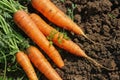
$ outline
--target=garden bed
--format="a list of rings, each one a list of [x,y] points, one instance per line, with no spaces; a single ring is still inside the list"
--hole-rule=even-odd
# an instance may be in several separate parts
[[[120,80],[120,5],[120,0],[51,0],[54,4],[71,18],[75,23],[79,25],[88,37],[92,40],[98,44],[95,44],[88,40],[84,37],[62,29],[59,30],[64,31],[65,31],[71,39],[72,40],[84,50],[87,55],[94,59],[105,67],[114,69],[113,71],[109,71],[104,69],[97,69],[99,68],[93,65],[95,64],[90,63],[87,59],[80,57],[75,56],[66,51],[61,49],[56,46],[56,47],[60,53],[65,63],[65,66],[61,69],[56,66],[47,56],[47,58],[56,71],[57,71],[62,78],[64,80]],[[20,77],[24,77],[24,79],[22,80],[26,80],[25,74],[21,69],[17,69],[17,72],[15,69],[15,72],[11,70],[7,72],[7,76],[11,78],[10,80],[13,80],[13,76],[15,78]],[[53,26],[57,28],[58,26],[55,25],[47,20],[43,15],[38,13],[35,9],[34,10],[29,2],[28,1],[30,0],[25,0],[28,2],[24,2],[21,0],[19,0],[23,5],[28,7],[30,13],[31,12],[35,12],[39,14],[46,22]],[[47,79],[44,75],[39,72],[37,72],[38,76],[39,76],[40,80],[47,80]],[[0,63],[0,72],[0,76],[3,75],[3,66],[1,66],[4,63]],[[9,67],[17,64],[7,64],[8,68]]]
[[[98,61],[101,64],[109,68],[113,68],[116,70],[114,71],[107,71],[103,69],[102,68],[99,72],[97,68],[98,67],[93,66],[93,65],[83,58],[74,56],[65,51],[62,51],[61,54],[64,60],[65,64],[65,66],[63,70],[59,69],[60,68],[55,68],[60,75],[64,80],[119,80],[120,78],[120,5],[120,1],[118,0],[60,0],[52,0],[59,8],[67,14],[71,16],[71,17],[84,31],[89,38],[98,43],[102,45],[94,44],[92,43],[83,37],[72,33],[68,33],[71,37],[73,41],[77,43],[86,53],[87,54]]]

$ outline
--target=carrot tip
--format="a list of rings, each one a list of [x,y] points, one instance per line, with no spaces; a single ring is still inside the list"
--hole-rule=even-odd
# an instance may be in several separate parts
[[[83,35],[86,39],[90,41],[94,44],[96,44],[96,42],[95,42],[89,38],[88,39],[88,35],[87,37],[84,33]]]
[[[95,63],[93,64],[99,68],[103,68],[110,71],[113,71],[115,69],[111,69],[104,66],[100,64],[90,57],[88,56],[85,57],[89,60],[91,61],[89,62]]]
[[[84,34],[82,35],[88,40],[94,44],[101,45],[103,44],[100,44],[92,40],[87,36]]]

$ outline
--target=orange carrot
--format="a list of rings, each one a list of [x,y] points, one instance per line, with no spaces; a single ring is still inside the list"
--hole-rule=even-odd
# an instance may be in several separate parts
[[[37,27],[35,23],[34,23],[30,17],[26,12],[22,10],[17,10],[19,11],[15,12],[13,19],[14,17],[14,21],[19,27],[20,28],[35,42],[38,46],[44,50],[47,54],[54,62],[54,64],[55,62],[57,66],[61,68],[62,67],[64,66],[64,63],[60,55],[53,45],[51,45],[50,47],[49,42],[43,34]]]
[[[20,51],[16,53],[16,59],[17,61],[21,66],[27,75],[29,79],[30,80],[38,80],[38,79],[35,72],[33,67],[28,57],[24,52]]]
[[[34,13],[30,14],[31,19],[35,22],[33,23],[37,23],[36,24],[39,29],[44,35],[49,37],[52,32],[56,33],[54,34],[52,40],[55,44],[61,48],[65,49],[66,50],[71,53],[73,53],[73,54],[78,56],[82,56],[81,53],[81,52],[84,53],[81,51],[79,50],[81,50],[79,46],[74,43],[69,39],[67,40],[64,38],[63,37],[62,33],[59,32],[55,29],[49,25],[38,15]],[[61,43],[60,43],[58,39],[61,39]],[[61,37],[60,35],[61,38],[58,38],[61,33]]]
[[[98,63],[94,60],[85,54],[85,53],[79,46],[69,39],[65,39],[64,36],[65,35],[61,35],[60,38],[59,37],[59,35],[62,34],[55,29],[47,24],[41,17],[36,14],[32,13],[33,14],[30,14],[31,19],[35,22],[40,31],[46,36],[50,36],[51,32],[53,32],[54,30],[55,33],[52,38],[52,41],[58,46],[63,49],[64,49],[69,52],[75,55],[79,56],[84,57],[93,62],[96,66],[100,67],[105,68],[105,67]],[[62,41],[60,42],[59,43],[59,39]]]
[[[61,68],[62,67],[64,66],[64,63],[59,53],[52,44],[50,47],[49,42],[46,38],[41,31],[40,32],[36,25],[32,20],[28,14],[28,13],[24,11],[24,8],[27,12],[26,8],[25,8],[21,5],[20,5],[18,1],[12,0],[0,0],[0,3],[1,7],[0,7],[3,11],[7,11],[5,12],[12,14],[10,13],[14,14],[13,17],[14,21],[19,27],[20,28],[36,43],[42,50],[43,48],[43,50],[54,62],[57,66]]]
[[[63,80],[61,78],[56,71],[55,71],[47,60],[37,48],[33,46],[31,46],[28,48],[27,49],[28,56],[37,69],[43,73],[49,80]]]
[[[43,14],[48,20],[61,27],[68,30],[73,32],[79,35],[83,35],[85,37],[89,40],[93,42],[93,41],[88,38],[80,27],[74,22],[66,15],[64,14],[66,13],[64,13],[59,9],[49,0],[31,0],[32,6],[37,10]]]
[[[4,17],[0,15],[0,27],[1,25],[0,29],[0,36],[1,36],[1,35],[5,37],[2,37],[3,38],[0,37],[0,40],[5,46],[8,46],[4,48],[3,46],[0,46],[0,50],[3,51],[1,50],[5,50],[4,53],[7,49],[7,52],[5,53],[9,53],[4,55],[4,56],[8,56],[12,54],[8,54],[12,52],[13,57],[15,54],[15,57],[17,61],[23,69],[28,77],[29,79],[30,80],[38,80],[37,76],[31,63],[28,57],[24,52],[20,51],[19,47],[18,46],[19,44],[17,43],[20,43],[24,40],[22,36],[14,30],[13,30],[12,26],[13,26],[12,24],[8,24],[7,20],[6,22],[7,17],[6,19],[4,15]],[[0,80],[3,79],[1,80],[7,80],[6,78],[2,79],[2,78]],[[11,38],[11,35],[15,35],[13,36]],[[6,69],[5,72],[6,74]],[[1,52],[0,53],[1,55]]]

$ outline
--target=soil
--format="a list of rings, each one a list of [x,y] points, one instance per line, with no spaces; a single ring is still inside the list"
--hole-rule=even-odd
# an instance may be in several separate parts
[[[77,5],[73,11],[74,18],[74,22],[80,26],[88,37],[92,40],[98,44],[93,44],[93,43],[82,36],[74,34],[73,32],[68,32],[68,36],[78,45],[84,50],[87,55],[94,59],[105,67],[114,69],[113,71],[109,71],[101,68],[100,69],[93,64],[88,61],[87,59],[80,57],[75,56],[66,51],[62,50],[59,47],[58,49],[65,63],[65,66],[61,69],[60,69],[48,58],[54,68],[59,74],[62,78],[64,80],[120,80],[120,0],[51,0],[55,5],[65,13],[68,14],[68,8],[71,9],[72,9],[72,5],[75,4]],[[40,76],[40,80],[47,80],[47,79],[43,74],[41,75]],[[29,4],[30,8],[29,9],[29,11],[33,12],[32,11],[36,12],[35,11]],[[57,27],[57,26],[51,23],[49,24],[53,25]],[[50,22],[48,21],[47,21],[48,23]]]
[[[65,63],[65,65],[63,69],[60,69],[53,65],[53,66],[59,74],[63,79],[64,80],[120,80],[120,0],[65,0],[65,2],[63,3],[64,0],[52,0],[53,3],[64,12],[67,14],[67,10],[68,8],[72,8],[72,4],[76,4],[77,6],[74,10],[74,22],[75,22],[83,29],[85,33],[89,38],[99,44],[94,44],[89,41],[82,36],[77,35],[71,32],[68,32],[68,34],[74,42],[78,44],[86,53],[88,55],[97,61],[101,64],[109,68],[113,68],[115,70],[111,71],[108,71],[104,69],[99,69],[87,60],[84,58],[75,56],[63,50],[60,52],[63,59]],[[44,76],[43,74],[41,77],[41,80],[47,80]]]

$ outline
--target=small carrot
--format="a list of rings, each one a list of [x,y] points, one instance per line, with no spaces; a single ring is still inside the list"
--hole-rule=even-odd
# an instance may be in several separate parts
[[[21,66],[29,78],[29,80],[38,80],[38,79],[35,72],[33,67],[28,57],[24,52],[20,51],[16,53],[16,59],[17,61]]]
[[[56,71],[55,71],[47,60],[37,48],[33,46],[31,46],[28,48],[27,49],[28,56],[37,69],[43,73],[49,80],[63,80],[61,78]]]
[[[0,27],[1,31],[2,33],[3,31],[4,37],[2,38],[0,38],[0,41],[4,41],[2,42],[7,45],[9,50],[10,50],[9,53],[13,51],[14,51],[13,55],[16,54],[16,56],[15,56],[17,61],[21,66],[27,75],[30,80],[38,80],[37,76],[31,63],[27,55],[23,52],[19,50],[18,45],[17,43],[21,41],[20,40],[22,40],[22,39],[18,37],[18,34],[13,33],[15,32],[11,27],[0,14],[0,21],[1,29]],[[15,35],[11,37],[10,36],[10,35]],[[6,37],[8,38],[5,38]],[[16,38],[17,36],[17,39]],[[19,38],[19,41],[18,39]]]
[[[36,25],[32,20],[28,14],[28,13],[20,9],[16,9],[16,5],[15,7],[16,3],[15,4],[14,0],[9,0],[12,2],[5,1],[7,0],[3,0],[0,2],[3,6],[5,3],[6,6],[3,7],[6,7],[6,8],[3,8],[3,10],[7,8],[8,7],[9,9],[11,10],[8,10],[8,12],[11,11],[11,13],[15,14],[13,16],[14,21],[18,26],[18,27],[26,33],[39,47],[44,50],[44,51],[53,61],[59,68],[62,68],[64,65],[64,63],[59,53],[52,44],[50,47],[49,42],[43,34],[37,27]],[[7,6],[11,6],[9,7]]]
[[[79,35],[82,35],[89,40],[94,43],[94,41],[93,41],[89,38],[87,37],[83,31],[76,23],[71,20],[73,19],[71,19],[64,13],[59,9],[49,0],[31,0],[31,3],[33,7],[44,15],[48,20],[61,27],[65,29],[73,32]]]
[[[79,46],[69,39],[64,38],[64,35],[49,25],[38,15],[34,13],[33,13],[31,14],[30,15],[31,19],[35,22],[33,23],[36,23],[37,26],[42,33],[46,36],[50,36],[51,38],[50,34],[51,36],[51,32],[55,31],[53,32],[56,34],[52,35],[52,36],[51,40],[58,46],[63,49],[75,55],[79,56],[84,57],[93,62],[96,66],[101,67],[107,69],[109,69],[105,67],[98,63],[94,60],[85,54],[85,53]],[[61,42],[60,44],[59,40],[60,38]],[[63,35],[60,35],[61,34]]]

